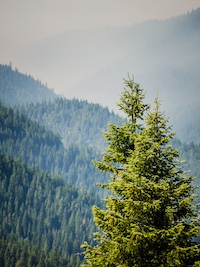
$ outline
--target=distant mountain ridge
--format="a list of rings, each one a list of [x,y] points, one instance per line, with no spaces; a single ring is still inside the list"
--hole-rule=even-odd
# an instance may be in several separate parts
[[[123,85],[123,80],[128,72],[135,75],[136,82],[141,83],[153,99],[156,91],[159,91],[161,99],[168,101],[171,96],[171,92],[165,92],[173,87],[174,94],[178,90],[183,90],[183,87],[177,87],[176,75],[184,74],[183,79],[185,75],[184,69],[187,73],[187,86],[184,91],[185,91],[192,80],[194,85],[199,81],[198,68],[199,64],[200,12],[200,8],[187,14],[162,21],[160,20],[154,20],[148,21],[127,27],[110,27],[91,30],[75,30],[51,37],[29,47],[17,56],[24,64],[27,60],[33,70],[37,68],[44,79],[53,84],[53,80],[57,81],[58,90],[63,92],[67,98],[75,97],[79,99],[86,99],[94,103],[99,103],[112,109],[116,109],[115,103]]]
[[[0,101],[7,106],[11,106],[23,104],[42,102],[44,100],[51,100],[58,96],[45,85],[38,80],[37,81],[29,75],[24,74],[19,72],[17,69],[13,70],[11,65],[4,65],[0,64]]]
[[[102,151],[106,147],[105,140],[103,134],[107,129],[109,124],[113,123],[119,125],[126,121],[118,115],[110,112],[108,108],[105,108],[98,104],[88,103],[88,101],[83,101],[75,99],[70,100],[63,98],[57,98],[49,102],[44,102],[35,104],[31,104],[23,107],[19,107],[20,112],[21,112],[30,118],[31,120],[36,121],[41,125],[45,126],[46,129],[51,130],[56,134],[60,134],[62,141],[66,148],[73,144],[84,146],[88,146],[98,151]]]
[[[118,112],[116,104],[123,87],[123,78],[126,78],[128,72],[135,77],[135,81],[141,84],[141,87],[145,89],[148,101],[152,102],[157,93],[162,102],[162,107],[170,118],[170,122],[181,140],[186,142],[195,141],[196,143],[200,142],[200,138],[197,132],[192,135],[191,126],[191,113],[186,121],[185,118],[185,110],[195,109],[195,119],[192,125],[193,129],[197,123],[200,112],[199,106],[200,90],[200,8],[186,14],[165,20],[154,20],[148,21],[128,27],[111,27],[89,30],[78,30],[64,33],[59,35],[53,36],[25,49],[16,56],[16,60],[27,69],[31,69],[34,75],[40,73],[40,76],[49,83],[57,86],[56,90],[63,93],[67,98],[75,98],[107,106],[111,110]],[[181,127],[178,125],[181,120]]]
[[[104,175],[97,172],[91,162],[93,159],[98,160],[102,151],[104,150],[106,145],[103,136],[103,132],[105,132],[109,123],[120,125],[124,122],[124,119],[98,104],[88,103],[88,101],[81,101],[76,99],[70,100],[58,97],[50,101],[44,101],[41,103],[33,103],[26,105],[18,105],[18,112],[15,116],[12,111],[6,110],[13,118],[12,123],[1,129],[1,148],[5,152],[9,152],[18,156],[23,155],[22,159],[26,158],[30,163],[35,164],[41,169],[55,172],[63,177],[65,181],[69,181],[82,188],[95,188],[96,182],[105,179]],[[198,172],[199,168],[199,145],[189,142],[188,145],[178,142],[177,148],[182,150],[184,157],[189,161],[189,165],[193,172],[197,177],[199,182],[199,176]],[[184,116],[184,120],[191,123],[189,132],[181,121],[176,122],[183,133],[192,138],[196,135],[196,141],[199,137],[200,127],[199,123],[193,123],[199,118],[194,109],[185,110]],[[18,138],[15,132],[9,136],[8,135],[14,127],[21,128]],[[4,107],[1,107],[1,123],[5,121]],[[26,123],[20,125],[20,113],[24,114]],[[28,116],[32,120],[28,123],[32,127],[26,133],[25,129],[29,128],[26,121]],[[50,142],[46,147],[46,140],[45,136],[49,138]],[[33,142],[35,137],[37,140],[37,144]],[[15,140],[12,138],[16,138],[17,142],[11,143]],[[35,152],[30,153],[31,149]],[[42,144],[43,137],[45,141]],[[180,116],[177,113],[177,118]],[[106,178],[109,179],[109,174]],[[200,199],[200,192],[198,194]],[[52,130],[54,133],[52,136]]]
[[[103,137],[103,133],[107,128],[107,124],[111,123],[121,124],[125,121],[119,115],[109,111],[108,107],[104,107],[99,104],[90,103],[85,100],[71,99],[71,100],[57,95],[45,85],[44,85],[39,81],[37,81],[29,75],[22,74],[17,70],[13,70],[11,66],[5,65],[0,65],[0,101],[4,106],[11,107],[15,106],[26,116],[44,126],[48,130],[52,131],[62,137],[62,140],[66,148],[74,144],[93,147],[98,150],[102,150],[105,146],[105,142]]]
[[[93,99],[97,102],[99,99],[107,105],[117,111],[115,104],[122,89],[123,85],[122,77],[126,78],[128,72],[134,75],[136,82],[140,83],[147,93],[147,98],[151,103],[155,97],[157,92],[162,102],[162,107],[170,117],[179,109],[183,110],[187,107],[198,105],[200,94],[200,45],[200,8],[188,14],[164,21],[151,21],[136,25],[127,29],[122,37],[132,47],[126,50],[127,53],[114,61],[113,63],[97,72],[75,88],[74,94],[80,95],[80,98],[84,98],[85,91],[89,97],[89,101]],[[95,90],[93,89],[95,84]]]
[[[55,135],[52,131],[48,130],[43,126],[39,125],[37,121],[32,121],[18,111],[15,113],[13,109],[4,107],[0,103],[0,153],[19,159],[24,162],[29,166],[34,167],[52,174],[56,174],[63,178],[64,181],[68,183],[72,183],[77,187],[81,189],[90,191],[92,190],[97,191],[96,183],[99,181],[99,173],[93,165],[92,162],[93,159],[99,159],[100,155],[93,149],[85,144],[85,145],[70,143],[67,148],[65,148],[59,135]],[[108,175],[103,174],[101,177],[105,182],[105,179],[109,179]],[[47,119],[46,123],[48,123]]]

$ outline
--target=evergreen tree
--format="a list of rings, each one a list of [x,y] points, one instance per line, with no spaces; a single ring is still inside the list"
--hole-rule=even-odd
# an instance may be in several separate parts
[[[105,135],[108,147],[101,162],[94,163],[100,171],[111,172],[111,178],[108,184],[102,184],[98,186],[109,189],[110,195],[105,199],[106,209],[101,209],[94,205],[93,210],[94,220],[100,231],[95,234],[97,244],[93,247],[86,242],[82,246],[85,250],[85,266],[119,266],[123,267],[160,266],[200,266],[200,246],[193,241],[199,230],[199,224],[196,214],[196,208],[194,204],[193,189],[191,184],[193,177],[183,171],[179,159],[179,153],[169,144],[175,134],[172,133],[164,114],[160,112],[158,99],[155,100],[155,109],[151,111],[148,105],[143,104],[144,97],[143,90],[130,78],[125,81],[126,88],[121,98],[119,106],[126,114],[129,120],[121,128],[111,124],[109,130]]]

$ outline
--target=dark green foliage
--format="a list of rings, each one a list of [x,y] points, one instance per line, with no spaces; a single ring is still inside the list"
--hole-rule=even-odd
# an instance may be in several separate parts
[[[80,252],[80,245],[86,237],[90,241],[94,230],[90,208],[98,198],[90,193],[82,192],[78,190],[71,184],[65,184],[63,180],[55,176],[53,177],[46,172],[37,171],[33,168],[30,169],[19,161],[15,161],[12,157],[6,157],[0,154],[0,216],[1,220],[0,231],[0,260],[3,266],[43,266],[39,264],[46,266],[72,266],[70,262],[73,262],[73,266],[79,266],[80,262],[80,256],[74,257],[73,261],[71,259],[72,255]],[[40,258],[45,259],[40,264]],[[22,264],[23,260],[26,264]]]
[[[92,159],[99,157],[97,152],[93,149],[87,146],[79,146],[71,144],[65,149],[60,137],[45,129],[44,126],[39,126],[39,124],[28,119],[25,115],[21,115],[18,111],[14,112],[11,108],[8,109],[0,104],[0,149],[7,155],[12,155],[26,162],[30,166],[34,166],[46,171],[57,174],[63,177],[66,182],[72,182],[80,188],[88,188],[96,190],[96,182],[98,179],[99,175],[95,168],[91,163]],[[106,179],[105,174],[102,179]]]
[[[0,104],[0,144],[1,152],[5,153],[8,157],[1,155],[0,164],[0,176],[1,180],[0,193],[1,212],[0,214],[1,222],[0,241],[2,245],[1,250],[1,264],[7,266],[66,266],[68,267],[79,266],[83,257],[80,252],[80,244],[86,239],[91,240],[94,227],[91,215],[91,206],[99,199],[91,192],[95,184],[95,176],[94,167],[91,163],[92,158],[98,155],[90,148],[85,147],[79,148],[75,145],[71,145],[66,151],[59,137],[42,127],[37,123],[27,119],[25,115],[20,115],[18,111],[14,112],[11,108],[6,108]],[[38,167],[31,170],[19,161],[13,160],[12,156],[22,160],[31,166]],[[47,173],[47,171],[53,173],[62,174],[65,180],[58,178]],[[72,183],[77,185],[82,191],[77,190]],[[39,171],[40,168],[46,171],[44,172]],[[87,192],[82,189],[87,187]],[[65,184],[68,181],[73,182]]]
[[[160,110],[159,102],[156,97],[154,110],[150,110],[148,105],[143,104],[144,95],[138,84],[129,78],[126,82],[126,90],[122,95],[119,105],[126,115],[129,121],[120,127],[111,124],[109,131],[105,135],[108,146],[101,162],[94,163],[100,171],[111,172],[111,178],[108,184],[100,184],[100,186],[109,190],[111,194],[105,200],[107,209],[102,209],[96,206],[93,207],[94,220],[100,231],[96,235],[97,245],[91,246],[86,242],[81,246],[85,249],[86,263],[82,266],[117,266],[124,267],[149,266],[153,267],[176,266],[184,267],[195,266],[200,266],[200,245],[193,241],[200,229],[199,217],[197,219],[197,208],[194,202],[192,183],[193,178],[183,171],[179,159],[179,153],[169,144],[174,135],[167,125],[168,121]]]
[[[119,116],[108,110],[108,108],[104,108],[97,104],[88,103],[87,101],[80,101],[75,99],[69,100],[62,98],[57,98],[50,102],[46,102],[34,104],[31,104],[23,108],[20,108],[20,112],[24,113],[31,119],[38,122],[40,125],[44,125],[46,129],[53,131],[55,133],[59,133],[65,146],[68,147],[72,144],[77,144],[83,146],[87,146],[95,148],[101,151],[105,146],[105,142],[101,134],[107,129],[107,124],[112,123],[119,125],[121,125],[124,120]]]
[[[27,75],[20,73],[16,70],[12,70],[12,67],[7,65],[0,65],[0,101],[4,103],[4,105],[11,107],[11,106],[21,104],[41,102],[43,99],[50,100],[56,97],[56,96],[53,91],[50,90],[44,85],[39,81],[34,80],[30,75]]]
[[[2,235],[0,241],[0,267],[39,267],[41,266],[46,267],[63,267],[70,266],[65,258],[60,256],[54,249],[49,253],[47,253],[42,249],[30,242],[27,238],[25,239],[20,238],[15,235],[12,234],[5,236]],[[75,263],[77,261],[74,261],[74,265]]]

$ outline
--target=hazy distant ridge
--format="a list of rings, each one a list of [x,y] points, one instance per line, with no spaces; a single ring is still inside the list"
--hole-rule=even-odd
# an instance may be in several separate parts
[[[122,78],[126,76],[128,72],[135,75],[136,81],[142,84],[152,100],[157,90],[166,108],[169,103],[178,104],[186,98],[189,104],[197,99],[192,96],[196,92],[200,82],[199,68],[200,70],[200,8],[190,13],[163,21],[154,20],[145,22],[128,27],[110,27],[91,30],[76,30],[53,36],[23,50],[21,54],[19,53],[18,58],[23,65],[31,66],[32,74],[36,77],[35,73],[39,73],[44,81],[53,86],[56,84],[56,91],[65,92],[66,98],[73,97],[85,99],[90,101],[102,104],[116,110],[115,104],[122,89],[123,83]],[[188,94],[189,90],[192,94]]]
[[[51,100],[57,96],[54,92],[47,87],[48,86],[43,84],[38,80],[36,81],[32,76],[21,73],[17,69],[13,70],[12,65],[0,65],[0,101],[5,105],[10,106],[22,104],[41,102],[44,100]]]

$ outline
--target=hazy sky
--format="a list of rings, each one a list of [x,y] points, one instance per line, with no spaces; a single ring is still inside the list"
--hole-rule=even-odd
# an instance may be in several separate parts
[[[51,54],[44,55],[50,44],[44,40],[52,36],[52,40],[60,40],[56,35],[72,30],[79,29],[91,29],[100,28],[108,26],[127,26],[147,20],[152,19],[165,19],[184,14],[200,7],[200,0],[0,0],[0,64],[9,64],[11,61],[14,69],[16,67],[19,71],[29,74],[35,78],[39,78],[43,83],[47,82],[49,86],[54,88],[55,92],[70,96],[80,97],[78,94],[74,95],[74,88],[86,80],[86,79],[105,67],[98,62],[90,58],[90,53],[86,59],[90,68],[85,63],[80,61],[77,55],[72,55],[76,57],[71,60],[71,54],[66,56],[59,49]],[[46,44],[46,48],[41,51],[44,53],[33,53],[40,43]],[[89,93],[83,91],[83,95],[87,98]],[[66,53],[70,53],[71,50],[66,48]],[[65,59],[70,57],[70,61]],[[104,59],[108,64],[112,64]],[[89,45],[85,44],[86,48]]]
[[[111,25],[114,26],[129,25],[149,19],[163,19],[186,13],[191,10],[200,7],[200,0],[0,0],[0,40],[9,50],[9,45],[11,42],[17,45],[22,43],[24,44],[34,42],[40,40],[56,33],[64,32],[73,29],[84,29],[93,28]]]

